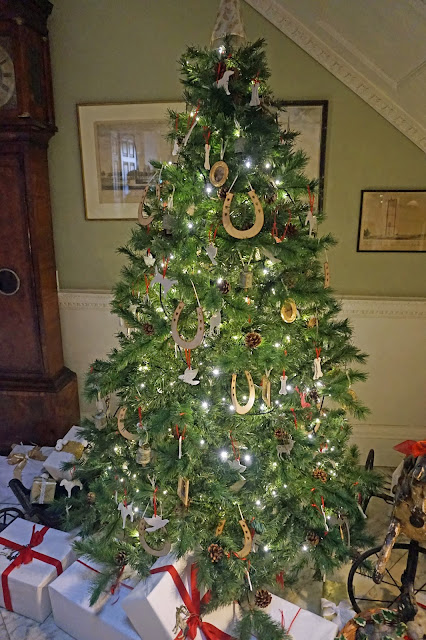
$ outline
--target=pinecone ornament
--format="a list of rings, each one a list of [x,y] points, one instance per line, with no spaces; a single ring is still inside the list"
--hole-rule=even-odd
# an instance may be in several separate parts
[[[314,470],[313,475],[314,478],[319,480],[324,483],[326,483],[328,478],[327,473],[322,469],[318,468]]]
[[[315,328],[317,325],[318,321],[316,317],[311,317],[307,322],[307,327],[310,328]]]
[[[260,334],[256,332],[251,332],[246,335],[245,339],[245,343],[248,348],[253,349],[257,348],[261,343],[262,342],[262,338]]]
[[[224,280],[218,285],[218,287],[222,294],[227,294],[230,292],[231,288],[230,284],[228,281]]]
[[[211,559],[211,563],[216,563],[220,561],[223,557],[224,556],[224,552],[223,548],[219,545],[215,543],[212,543],[208,548],[208,553]]]
[[[218,190],[217,194],[219,199],[224,200],[225,200],[226,196],[228,192],[228,188],[224,186],[223,186]]]
[[[293,223],[289,223],[287,227],[287,231],[286,236],[288,238],[294,237],[296,236],[298,232],[297,228]]]
[[[265,194],[264,198],[266,203],[269,204],[273,204],[277,199],[277,193],[275,190],[266,194]]]
[[[256,591],[256,592],[254,600],[255,600],[255,605],[260,608],[264,608],[268,607],[272,600],[272,596],[267,590],[263,589],[260,589]]]
[[[142,328],[143,328],[144,333],[149,336],[152,336],[154,333],[155,332],[154,327],[151,323],[145,322],[147,323],[144,323]]]
[[[289,436],[289,434],[285,429],[281,428],[277,428],[274,432],[274,436],[279,440],[288,440]]]
[[[122,567],[126,565],[127,563],[127,555],[125,551],[121,550],[116,554],[115,559],[115,563],[118,567]]]
[[[320,537],[316,532],[310,531],[307,536],[307,540],[310,545],[315,547],[318,546],[318,545],[320,541]]]
[[[88,492],[86,500],[87,499],[87,504],[94,504],[96,499],[96,495],[95,492]]]

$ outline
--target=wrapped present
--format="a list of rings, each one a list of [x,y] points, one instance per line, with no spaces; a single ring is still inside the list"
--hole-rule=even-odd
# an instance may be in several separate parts
[[[321,609],[323,617],[334,622],[340,631],[345,626],[347,622],[353,618],[356,614],[349,600],[346,583],[340,583],[327,580],[323,583],[323,596],[321,599]]]
[[[1,577],[0,600],[0,606],[33,619],[41,623],[47,618],[51,611],[51,607],[48,589],[48,585],[70,565],[75,559],[69,534],[20,519],[17,519],[2,531],[0,538],[0,544],[3,548],[0,554],[0,571]]]
[[[53,450],[53,447],[39,447],[32,445],[21,445],[14,445],[11,452],[8,456],[0,456],[0,503],[19,504],[19,502],[8,485],[10,481],[15,478],[21,480],[25,487],[30,488],[35,477],[40,475],[43,471],[43,462]]]
[[[44,467],[55,480],[61,480],[63,479],[72,480],[72,470],[63,471],[63,464],[74,462],[82,457],[85,448],[88,444],[87,440],[80,436],[78,426],[73,426],[63,438],[58,440],[55,446],[55,450],[52,452],[44,463]]]
[[[49,504],[53,502],[55,497],[55,493],[57,484],[55,480],[49,477],[48,474],[42,474],[34,478],[31,490],[30,499],[31,503],[44,504]]]
[[[78,560],[53,582],[49,586],[49,591],[54,619],[57,626],[78,640],[140,640],[140,636],[136,632],[121,606],[122,602],[140,580],[132,576],[126,576],[125,570],[116,582],[94,605],[90,607],[90,592],[94,576],[102,570],[102,566],[92,563],[88,563]]]
[[[201,597],[197,585],[197,570],[190,557],[177,560],[172,553],[156,562],[151,570],[151,577],[141,582],[123,602],[123,606],[135,628],[144,640],[180,640],[182,633],[192,640],[233,640],[235,625],[241,615],[240,607],[236,604],[226,606],[200,618],[200,606],[209,601],[210,593],[206,593]],[[337,632],[337,625],[278,597],[273,594],[271,603],[265,611],[274,620],[288,630],[294,640],[333,640]]]

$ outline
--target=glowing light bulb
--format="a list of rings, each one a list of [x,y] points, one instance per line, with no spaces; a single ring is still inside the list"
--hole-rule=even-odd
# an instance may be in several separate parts
[[[217,280],[217,284],[221,284],[223,282],[223,278],[218,278]]]
[[[257,506],[261,506],[261,501],[260,500],[256,500],[256,504]]]
[[[245,164],[246,168],[250,168],[251,166],[251,160],[249,159],[248,158],[245,162]]]
[[[189,229],[192,229],[193,228],[193,224],[192,222],[188,222],[187,225]]]
[[[230,405],[229,408],[230,411],[233,412],[235,411],[235,407],[232,405]]]
[[[285,484],[282,486],[286,489],[287,488],[287,484]]]
[[[209,405],[208,402],[204,401],[202,403],[202,408],[204,409],[208,409]]]
[[[141,383],[140,386],[140,388],[145,388],[145,383]]]
[[[276,180],[275,178],[275,183],[277,186],[281,184],[281,180],[277,178]]]
[[[269,546],[267,545],[264,546],[264,551],[267,552],[269,551]]]
[[[265,168],[268,169],[270,169],[271,165],[271,163],[267,161],[265,164]]]
[[[244,457],[245,462],[250,463],[251,461],[251,456],[247,454]]]
[[[208,194],[210,194],[212,191],[213,190],[211,185],[209,183],[206,187],[206,189],[205,189]]]
[[[137,507],[136,508],[135,506],[134,511],[136,514],[139,510],[139,508]]]
[[[205,440],[203,439],[200,440],[200,444],[202,447],[205,443]]]
[[[163,493],[163,495],[167,495],[167,490],[164,490]]]
[[[272,496],[275,497],[276,497],[277,493],[274,489],[272,492]]]
[[[290,385],[286,385],[286,387],[287,391],[291,392],[293,391],[293,387]]]
[[[302,549],[305,553],[308,549],[308,548],[306,544],[305,543],[302,547]]]
[[[274,346],[277,348],[280,348],[281,346],[281,344],[277,342],[276,342]]]
[[[228,459],[228,452],[227,452],[223,450],[223,451],[220,452],[220,456],[223,461],[224,459],[224,461]]]

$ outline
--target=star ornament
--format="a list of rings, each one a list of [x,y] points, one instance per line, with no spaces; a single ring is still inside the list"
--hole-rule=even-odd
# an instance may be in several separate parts
[[[145,530],[147,533],[156,531],[164,527],[169,523],[169,519],[164,519],[161,517],[157,515],[154,516],[150,518],[148,517],[144,517],[144,519],[147,525],[150,525]]]

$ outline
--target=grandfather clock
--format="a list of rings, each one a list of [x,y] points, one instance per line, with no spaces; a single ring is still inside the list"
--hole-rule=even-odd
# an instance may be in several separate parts
[[[73,424],[78,424],[79,413],[76,375],[64,366],[62,348],[50,203],[47,151],[49,139],[55,133],[47,25],[52,6],[48,0],[0,0],[0,450],[4,451],[14,442],[19,441],[52,444]]]

